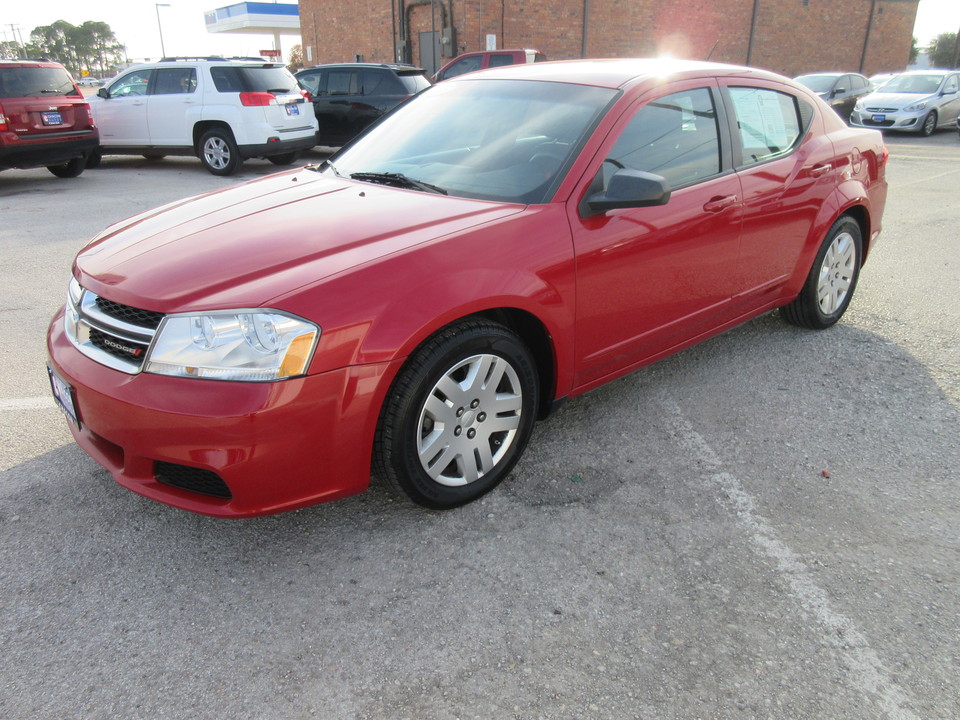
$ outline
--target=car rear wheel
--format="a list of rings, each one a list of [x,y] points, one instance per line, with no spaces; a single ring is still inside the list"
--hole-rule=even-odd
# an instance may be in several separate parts
[[[921,128],[921,135],[927,137],[933,134],[937,127],[938,116],[936,111],[931,110],[924,119]]]
[[[781,309],[782,316],[791,324],[813,329],[824,329],[836,323],[844,313],[852,298],[857,282],[862,261],[862,239],[859,225],[850,216],[843,216],[837,220],[826,235],[802,290],[794,301]]]
[[[537,370],[530,351],[514,333],[502,325],[477,318],[454,324],[434,335],[417,350],[401,370],[390,389],[376,432],[374,468],[392,487],[422,506],[439,509],[455,507],[478,498],[501,482],[521,456],[534,426],[539,390]]]
[[[200,138],[200,159],[205,168],[212,174],[220,176],[228,176],[237,171],[242,163],[237,146],[230,131],[219,128],[215,128],[208,131]]]
[[[279,166],[289,165],[296,161],[301,153],[297,152],[291,152],[282,154],[269,156],[267,159],[272,163]]]
[[[71,178],[79,176],[86,167],[87,159],[81,155],[61,165],[48,166],[47,169],[54,175],[61,178]]]
[[[150,152],[146,152],[142,154],[145,159],[150,160],[160,160],[166,157],[166,153]]]
[[[87,157],[85,165],[86,169],[94,169],[100,166],[102,159],[102,153],[100,149],[98,149],[91,152]]]

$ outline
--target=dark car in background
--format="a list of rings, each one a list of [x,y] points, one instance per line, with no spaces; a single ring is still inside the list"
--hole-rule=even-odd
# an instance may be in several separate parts
[[[394,64],[351,63],[314,66],[296,73],[297,80],[311,95],[319,128],[317,138],[320,145],[337,147],[346,143],[398,104],[430,86],[423,69],[412,65]]]
[[[75,177],[84,170],[87,156],[98,147],[99,139],[89,106],[72,77],[60,63],[44,60],[0,60],[0,169],[47,167],[50,172],[59,177]]]
[[[437,82],[471,72],[483,69],[500,67],[512,65],[547,61],[547,56],[537,49],[507,49],[480,51],[462,54],[451,60],[436,73],[433,79]]]
[[[855,73],[828,72],[830,73],[815,73],[798,76],[795,80],[807,87],[818,95],[840,115],[844,120],[848,120],[858,99],[871,92],[870,81],[863,75]]]

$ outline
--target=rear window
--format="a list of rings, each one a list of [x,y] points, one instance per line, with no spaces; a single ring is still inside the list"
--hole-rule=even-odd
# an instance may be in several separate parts
[[[430,83],[423,74],[410,74],[408,75],[399,75],[398,78],[407,93],[413,95],[429,87]]]
[[[0,98],[36,97],[53,96],[80,96],[71,77],[63,68],[55,67],[6,67],[0,69]]]
[[[216,88],[221,92],[269,92],[278,93],[297,92],[297,81],[285,68],[272,66],[258,67],[244,66],[246,67],[212,67],[210,71]]]

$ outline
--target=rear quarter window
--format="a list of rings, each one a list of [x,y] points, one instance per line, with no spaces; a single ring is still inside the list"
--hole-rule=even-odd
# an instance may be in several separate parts
[[[813,110],[808,103],[791,94],[765,88],[749,87],[730,87],[729,91],[735,115],[742,155],[740,167],[750,166],[788,154],[799,144],[813,116]]]

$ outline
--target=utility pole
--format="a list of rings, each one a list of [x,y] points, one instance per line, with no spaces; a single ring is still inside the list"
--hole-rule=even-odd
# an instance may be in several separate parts
[[[951,65],[949,66],[952,68],[957,68],[960,63],[960,30],[958,30],[955,40],[954,48]]]

